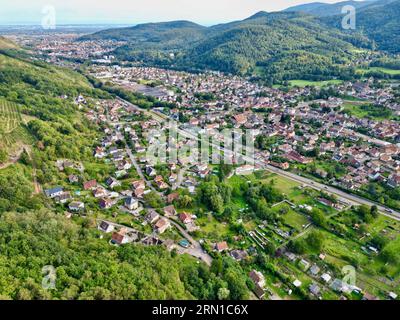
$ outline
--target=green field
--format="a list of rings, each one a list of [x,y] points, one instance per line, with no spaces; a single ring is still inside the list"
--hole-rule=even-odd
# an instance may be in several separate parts
[[[368,118],[376,120],[381,120],[393,118],[393,114],[390,109],[382,107],[378,107],[372,106],[367,103],[363,102],[351,101],[344,101],[343,108],[344,112],[352,116],[359,118]]]
[[[291,209],[287,212],[287,213],[283,215],[283,218],[286,224],[290,225],[290,226],[299,231],[303,230],[304,229],[303,226],[308,224],[309,222],[309,220],[303,215]]]
[[[380,72],[385,73],[391,75],[400,75],[400,70],[384,68],[382,67],[371,67],[367,68],[360,68],[356,70],[357,73],[366,74],[364,73],[373,72]]]
[[[289,82],[290,86],[304,87],[308,86],[312,86],[321,87],[329,85],[335,85],[340,84],[344,81],[340,80],[336,80],[318,81],[298,80],[292,80],[290,81]]]

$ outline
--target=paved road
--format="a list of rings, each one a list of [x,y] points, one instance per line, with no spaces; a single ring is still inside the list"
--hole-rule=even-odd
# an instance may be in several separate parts
[[[143,179],[147,185],[151,190],[155,192],[161,196],[163,196],[163,194],[155,189],[155,188],[150,181],[147,180],[144,175],[141,168],[137,162],[136,158],[133,154],[131,149],[127,146],[126,147],[126,151],[130,159],[138,174],[142,181]]]
[[[175,226],[186,239],[190,242],[192,246],[189,248],[182,250],[182,251],[198,258],[205,262],[208,266],[211,266],[212,261],[212,257],[206,252],[204,250],[198,241],[197,241],[190,236],[188,232],[184,229],[177,223],[171,218],[167,218],[170,222],[171,224]]]
[[[342,201],[354,205],[366,205],[371,206],[376,205],[381,213],[384,215],[400,221],[400,212],[396,211],[372,201],[350,193],[345,192],[336,188],[319,183],[312,180],[280,169],[267,164],[262,161],[256,161],[252,158],[244,156],[240,154],[245,161],[249,161],[250,163],[254,163],[269,171],[285,177],[308,187],[335,195]],[[144,110],[132,104],[127,101],[123,100],[125,102],[139,110],[144,112],[155,119],[160,121],[171,120],[167,116],[155,111],[150,111]],[[198,140],[198,137],[187,130],[178,129],[178,132],[184,136],[193,139]],[[226,152],[228,155],[234,153],[231,151],[223,148],[217,145],[212,145],[222,151]]]
[[[187,170],[187,168],[186,167],[182,167],[184,168],[180,169],[176,183],[172,186],[172,190],[174,191],[178,189],[181,185],[183,182],[184,176]]]

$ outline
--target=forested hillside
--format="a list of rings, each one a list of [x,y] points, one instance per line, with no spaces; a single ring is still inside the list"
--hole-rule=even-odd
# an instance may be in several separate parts
[[[325,17],[337,15],[341,14],[342,8],[349,5],[355,7],[356,9],[360,9],[370,5],[376,2],[378,0],[368,0],[364,1],[343,1],[331,4],[327,3],[316,2],[307,4],[300,5],[288,8],[283,11],[292,12],[301,12],[311,14],[315,16]]]
[[[97,39],[111,39],[127,41],[127,44],[119,48],[115,52],[119,59],[163,67],[193,70],[211,69],[237,74],[254,76],[264,80],[271,84],[293,79],[322,80],[338,78],[347,79],[355,72],[349,67],[351,61],[355,61],[359,58],[357,54],[362,49],[379,49],[399,53],[400,38],[399,15],[400,11],[399,0],[364,1],[363,2],[347,1],[335,4],[314,3],[290,8],[282,12],[267,13],[260,12],[244,20],[225,24],[221,24],[207,28],[185,21],[145,24],[130,28],[116,29],[101,31],[93,35],[86,36],[80,40]],[[340,11],[344,5],[354,5],[357,9],[357,29],[353,31],[342,30],[341,24],[343,16]]]
[[[316,80],[335,77],[342,73],[341,66],[345,64],[352,55],[353,46],[342,37],[338,32],[321,27],[313,17],[300,14],[284,13],[269,14],[265,13],[260,13],[239,23],[233,24],[226,28],[218,27],[210,32],[210,37],[197,45],[184,56],[181,63],[185,65],[192,63],[194,67],[203,69],[207,68],[245,75],[249,74],[256,75],[274,82],[283,80],[296,79],[300,77],[312,80]]]
[[[383,0],[381,1],[377,1],[357,11],[356,20],[356,29],[349,32],[351,34],[363,34],[375,42],[375,47],[376,49],[388,51],[392,53],[400,53],[400,21],[399,17],[400,13],[400,0]],[[341,18],[337,16],[326,18],[325,22],[332,26],[340,28]]]
[[[90,221],[85,221],[82,226],[67,220],[62,216],[58,216],[46,210],[40,210],[35,212],[15,213],[2,213],[0,219],[0,298],[25,299],[137,299],[183,299],[193,297],[186,289],[180,277],[181,268],[178,259],[173,259],[167,251],[157,247],[147,248],[136,246],[124,246],[116,248],[101,240]],[[48,265],[53,266],[56,270],[56,288],[52,290],[45,290],[42,286],[43,273],[42,268]]]
[[[20,157],[14,162],[9,162],[7,151],[0,160],[0,299],[217,299],[220,290],[229,289],[228,294],[231,299],[246,299],[250,291],[246,285],[246,273],[229,258],[218,259],[220,266],[216,271],[188,256],[169,252],[163,247],[150,247],[139,244],[117,247],[110,245],[107,239],[101,239],[97,228],[96,216],[66,218],[63,210],[57,210],[37,187],[41,185],[59,185],[60,173],[55,165],[56,159],[69,159],[87,163],[87,177],[101,173],[101,169],[91,170],[90,165],[95,161],[92,154],[101,130],[99,126],[88,121],[74,102],[77,96],[82,94],[88,99],[112,98],[109,94],[99,89],[94,89],[84,76],[72,71],[25,59],[26,54],[16,51],[11,56],[0,53],[0,97],[10,121],[5,122],[8,129],[11,120],[22,118],[18,125],[21,129],[12,135],[22,146]],[[48,271],[43,273],[44,266],[54,266],[57,279],[55,289],[46,290],[41,284]],[[18,115],[11,118],[11,112]],[[3,130],[0,134],[10,134]]]
[[[210,69],[239,74],[257,76],[272,83],[301,77],[309,80],[331,79],[344,74],[343,67],[354,53],[354,44],[369,47],[371,43],[365,38],[346,35],[335,29],[327,27],[319,22],[317,18],[300,13],[287,12],[275,13],[260,12],[244,20],[215,26],[207,28],[185,22],[140,25],[132,28],[116,29],[101,32],[82,38],[81,40],[102,38],[128,41],[128,44],[119,48],[115,52],[120,59],[130,61],[159,66],[193,70]]]

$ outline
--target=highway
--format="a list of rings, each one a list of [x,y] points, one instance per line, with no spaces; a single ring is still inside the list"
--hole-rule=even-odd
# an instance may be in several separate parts
[[[244,161],[257,165],[266,170],[284,177],[308,187],[334,195],[340,200],[351,205],[358,205],[377,206],[377,207],[381,214],[394,219],[400,221],[400,212],[396,211],[370,200],[341,190],[315,181],[269,165],[262,161],[256,160],[251,157],[244,156],[241,154],[237,154],[237,156],[241,156]],[[144,110],[135,105],[132,104],[126,100],[120,99],[122,101],[152,117],[158,121],[165,121],[172,120],[167,116],[155,111],[150,111]],[[199,140],[199,137],[187,130],[178,129],[178,133],[190,139]],[[219,150],[224,152],[229,155],[234,152],[218,145],[212,144],[211,145]]]

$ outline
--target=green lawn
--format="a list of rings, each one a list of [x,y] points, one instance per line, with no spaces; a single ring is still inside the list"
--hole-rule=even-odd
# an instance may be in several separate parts
[[[208,214],[198,219],[196,223],[201,229],[200,233],[202,238],[206,238],[212,241],[220,241],[225,240],[230,235],[234,234],[230,231],[228,223],[222,223],[218,221],[210,214]]]
[[[364,74],[371,71],[374,72],[382,72],[391,75],[400,75],[400,70],[386,68],[380,67],[371,67],[367,68],[360,68],[355,71],[362,74]]]
[[[343,110],[348,114],[358,118],[370,118],[376,120],[382,120],[390,118],[393,116],[392,112],[388,109],[386,109],[382,110],[382,113],[379,113],[379,110],[374,107],[372,109],[370,108],[364,108],[369,105],[368,104],[352,101],[346,101],[343,105]]]
[[[304,87],[308,86],[312,86],[321,87],[329,85],[335,85],[340,84],[344,81],[340,80],[336,80],[318,81],[298,80],[292,80],[290,81],[289,82],[290,86]]]
[[[303,226],[308,224],[309,222],[309,220],[303,215],[291,209],[288,212],[282,216],[286,224],[290,225],[290,226],[299,231],[303,230]]]

